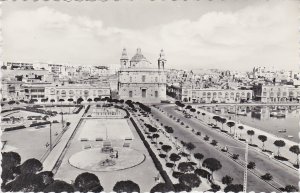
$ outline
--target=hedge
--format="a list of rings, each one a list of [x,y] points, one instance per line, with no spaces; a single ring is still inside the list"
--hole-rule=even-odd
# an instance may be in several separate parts
[[[30,124],[30,127],[39,126],[48,124],[52,123],[49,121],[45,121],[47,122],[39,122]]]
[[[76,114],[77,114],[82,110],[83,106],[84,105],[80,105],[78,109],[73,113]]]
[[[167,185],[173,188],[174,188],[173,184],[171,180],[166,172],[163,168],[160,162],[151,148],[149,144],[146,140],[142,133],[139,129],[137,125],[133,119],[134,118],[130,118],[130,119],[136,130],[139,136],[142,140],[150,155],[153,161],[155,166],[164,180]]]
[[[88,105],[87,108],[86,108],[84,113],[87,113],[90,107],[90,105]]]
[[[10,131],[22,129],[27,128],[23,125],[14,127],[6,128],[5,127],[4,131]]]

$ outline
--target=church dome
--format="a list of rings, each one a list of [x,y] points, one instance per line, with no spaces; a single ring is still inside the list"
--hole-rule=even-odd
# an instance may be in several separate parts
[[[139,47],[137,50],[137,53],[132,57],[130,61],[131,67],[140,68],[149,68],[151,64],[144,56],[141,52],[141,50]]]
[[[139,47],[137,50],[137,53],[132,57],[130,61],[133,62],[137,63],[141,61],[146,59],[141,52],[141,50]]]

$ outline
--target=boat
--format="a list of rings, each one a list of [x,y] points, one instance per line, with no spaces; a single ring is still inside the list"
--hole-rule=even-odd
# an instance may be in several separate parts
[[[285,114],[280,112],[274,112],[276,111],[270,113],[270,117],[273,117],[282,118],[286,116]]]
[[[222,110],[216,107],[215,110],[216,111],[220,111]]]
[[[293,138],[293,136],[291,135],[286,136],[289,138]]]
[[[286,129],[282,129],[277,131],[280,133],[285,133],[286,131]]]
[[[277,110],[286,110],[286,108],[282,106],[279,106],[278,105]]]
[[[246,116],[247,114],[245,110],[241,110],[243,111],[239,111],[238,110],[237,115],[243,116]]]

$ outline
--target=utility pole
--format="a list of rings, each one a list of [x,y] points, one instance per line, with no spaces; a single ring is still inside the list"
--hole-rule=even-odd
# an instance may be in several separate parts
[[[247,191],[247,172],[248,158],[248,142],[246,139],[246,144],[245,159],[245,164],[244,179],[243,192],[246,193]]]
[[[52,146],[52,124],[50,121],[50,135],[49,139],[50,143],[49,141],[50,145],[50,152],[51,152],[53,147]]]

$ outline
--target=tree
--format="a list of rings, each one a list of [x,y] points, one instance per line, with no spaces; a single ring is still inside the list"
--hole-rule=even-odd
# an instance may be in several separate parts
[[[59,180],[55,180],[52,184],[48,185],[43,191],[44,192],[74,192],[74,189],[72,185],[66,182]]]
[[[21,158],[19,154],[15,152],[2,152],[2,164],[1,162],[2,169],[10,169],[19,165],[21,161]]]
[[[241,130],[240,133],[240,138],[242,138],[242,131],[244,128],[245,127],[241,125],[237,127]]]
[[[169,157],[170,160],[174,162],[175,165],[175,162],[179,161],[181,158],[182,157],[175,153],[172,153]]]
[[[215,146],[217,145],[218,141],[214,140],[212,140],[211,144]]]
[[[84,100],[83,98],[79,97],[77,100],[77,104],[81,104]]]
[[[63,99],[59,99],[59,101],[61,104],[62,106],[62,102],[66,101]]]
[[[162,145],[161,149],[167,153],[168,155],[168,152],[173,148],[169,145]]]
[[[102,187],[98,178],[95,174],[90,173],[86,172],[85,172],[78,175],[75,180],[74,186],[76,191],[85,192],[93,192],[96,190],[100,192],[103,191],[103,187]]]
[[[191,151],[195,149],[196,147],[192,142],[187,142],[189,143],[186,143],[185,147],[191,154]]]
[[[247,130],[247,133],[250,137],[250,144],[252,144],[252,136],[256,133],[252,130]]]
[[[300,153],[299,146],[300,145],[294,145],[290,147],[289,150],[290,151],[295,154],[296,154],[297,158],[296,156],[296,166],[299,166],[299,162],[298,157]]]
[[[254,169],[256,165],[255,162],[250,161],[247,166],[248,169]]]
[[[243,185],[239,184],[229,184],[226,188],[225,186],[224,192],[242,192],[243,190]]]
[[[220,119],[220,117],[218,116],[214,116],[212,117],[215,121],[217,126],[217,123]]]
[[[226,122],[227,121],[226,118],[220,118],[219,121],[222,125],[222,129],[223,131],[223,126]]]
[[[201,183],[201,181],[199,177],[195,174],[184,174],[180,176],[179,179],[179,183],[187,186],[191,188],[199,187]]]
[[[275,142],[274,140],[274,145],[278,147],[278,156],[280,156],[280,151],[279,150],[280,148],[285,146],[285,142],[282,140],[276,140]]]
[[[179,163],[177,167],[179,171],[185,173],[189,172],[194,171],[195,168],[193,166],[190,162],[183,162]]]
[[[217,159],[213,158],[208,158],[204,160],[202,164],[203,167],[208,168],[211,172],[211,176],[213,180],[213,172],[218,170],[222,168],[222,165],[221,164]]]
[[[89,99],[87,100],[89,103],[93,101],[91,98],[87,98]]]
[[[55,99],[51,99],[50,101],[52,104],[53,107],[53,103],[55,102]]]
[[[20,166],[21,174],[31,173],[35,173],[34,174],[42,170],[43,168],[43,167],[42,163],[38,160],[34,158],[32,158],[27,160]]]
[[[7,184],[4,189],[7,191],[16,192],[39,192],[43,191],[44,188],[43,179],[41,176],[33,173],[27,173],[19,175],[14,181],[13,181]]]
[[[272,180],[273,177],[272,176],[270,173],[267,173],[263,175],[260,177],[264,180]]]
[[[152,138],[156,140],[157,143],[157,138],[159,138],[159,134],[156,133],[152,135]]]
[[[178,184],[174,184],[174,191],[177,192],[183,192],[183,191],[187,192],[191,192],[192,191],[191,187],[187,186],[186,185],[181,183],[176,183]]]
[[[225,175],[222,179],[222,183],[228,185],[232,183],[233,179],[231,176],[226,175],[226,177]]]
[[[70,98],[69,97],[68,102],[72,103],[73,102],[73,98]],[[70,113],[70,106],[69,108],[69,115]]]
[[[49,171],[44,171],[37,174],[41,176],[43,180],[43,184],[46,186],[47,186],[52,183],[54,182],[53,176],[54,176],[53,172]]]
[[[203,119],[204,121],[204,118],[206,114],[207,113],[202,113]]]
[[[152,188],[150,191],[150,193],[154,193],[159,192],[164,193],[174,191],[174,188],[172,186],[165,183],[159,183],[157,184],[153,187]]]
[[[113,190],[115,192],[120,193],[125,192],[129,193],[134,192],[140,192],[140,187],[135,183],[129,180],[125,181],[119,181],[114,185]]]
[[[200,159],[201,161],[204,157],[204,155],[200,153],[196,153],[194,154],[195,160],[196,158],[199,162],[199,168],[200,166]]]
[[[287,185],[284,189],[284,191],[289,192],[298,192],[298,188],[294,187],[296,186],[291,185]]]
[[[264,142],[267,141],[267,136],[263,135],[259,135],[258,138],[261,142],[262,140],[263,145],[262,143],[262,150],[264,150]]]
[[[227,125],[230,129],[230,133],[231,133],[231,129],[234,125],[235,127],[235,123],[231,121],[229,121],[226,123]]]

